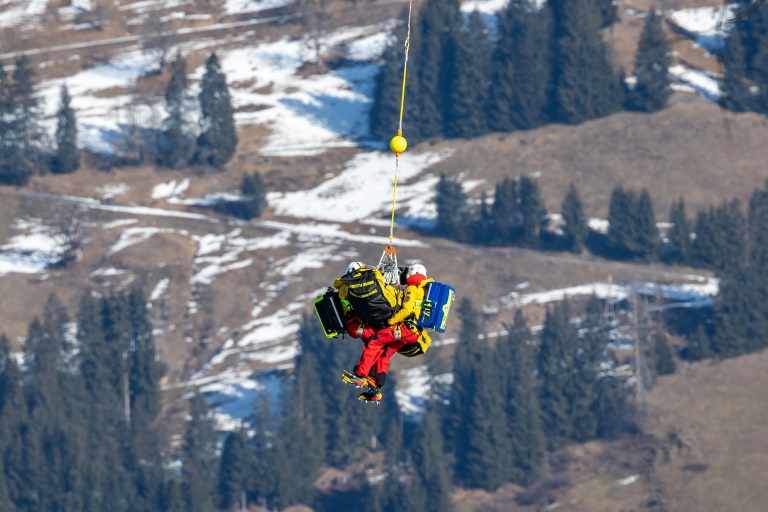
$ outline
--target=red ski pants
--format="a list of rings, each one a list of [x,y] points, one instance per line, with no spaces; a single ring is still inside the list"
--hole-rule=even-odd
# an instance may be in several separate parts
[[[363,350],[361,358],[356,370],[357,376],[364,376],[368,375],[371,369],[375,367],[376,374],[387,373],[391,357],[401,348],[406,344],[415,343],[418,339],[418,333],[413,331],[402,323],[397,326],[393,326],[382,329],[377,332],[374,337],[367,342]],[[399,337],[397,331],[399,327]]]

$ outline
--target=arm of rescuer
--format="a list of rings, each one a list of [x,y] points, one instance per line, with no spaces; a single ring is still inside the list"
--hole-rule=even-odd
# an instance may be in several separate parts
[[[393,316],[388,319],[388,325],[395,325],[405,320],[413,313],[417,303],[423,300],[424,292],[423,288],[413,285],[408,285],[406,289],[402,306]]]
[[[348,287],[346,284],[344,284],[340,278],[336,278],[333,283],[333,287],[339,290],[339,297],[341,300],[345,300],[347,295]]]

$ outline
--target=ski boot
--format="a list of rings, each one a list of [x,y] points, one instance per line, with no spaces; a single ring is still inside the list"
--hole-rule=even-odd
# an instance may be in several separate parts
[[[374,378],[369,376],[361,377],[356,375],[356,374],[345,371],[342,371],[341,378],[345,383],[359,387],[363,388],[376,389],[376,383]]]
[[[380,404],[383,396],[380,390],[376,389],[372,389],[358,395],[357,399],[363,402],[368,403]]]

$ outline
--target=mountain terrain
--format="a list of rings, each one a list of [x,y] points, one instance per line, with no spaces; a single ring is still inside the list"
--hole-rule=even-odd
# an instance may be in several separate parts
[[[404,2],[328,2],[322,30],[311,32],[306,22],[312,15],[301,3],[240,1],[122,2],[4,2],[0,9],[0,56],[8,66],[21,54],[31,58],[51,118],[59,85],[68,84],[79,119],[84,166],[73,175],[35,175],[27,187],[0,187],[0,239],[3,273],[0,283],[0,326],[20,348],[30,321],[41,313],[46,297],[54,292],[74,312],[83,293],[106,294],[140,284],[148,297],[159,358],[168,366],[164,382],[168,422],[180,421],[182,396],[198,387],[210,393],[212,404],[223,405],[250,398],[262,386],[261,376],[290,368],[296,349],[296,331],[303,315],[313,315],[312,302],[353,259],[376,263],[389,240],[389,218],[395,162],[384,141],[372,140],[367,131],[367,107],[387,35],[408,4]],[[422,260],[436,279],[456,286],[458,298],[468,298],[483,311],[481,335],[495,336],[512,322],[515,307],[522,307],[530,325],[539,325],[554,291],[578,301],[607,284],[626,285],[703,286],[714,277],[706,271],[655,264],[609,261],[592,255],[471,246],[432,236],[425,230],[434,220],[434,186],[441,174],[459,176],[474,199],[505,176],[537,175],[548,212],[557,213],[570,184],[577,184],[588,216],[605,220],[613,187],[649,189],[658,221],[666,221],[671,204],[682,196],[691,213],[733,198],[743,201],[765,181],[768,128],[764,115],[727,112],[682,72],[669,106],[656,114],[622,112],[576,126],[551,125],[527,131],[489,134],[472,140],[429,140],[407,150],[401,158],[394,241],[400,264]],[[676,375],[661,378],[649,396],[643,433],[610,443],[589,443],[564,450],[539,492],[550,492],[562,509],[578,511],[638,510],[663,503],[667,510],[761,510],[765,492],[753,484],[765,473],[762,394],[765,353],[722,362],[681,365]],[[220,172],[194,168],[171,170],[147,164],[125,165],[108,155],[122,150],[116,140],[133,115],[149,123],[157,112],[169,74],[158,66],[158,48],[142,48],[142,40],[168,32],[174,35],[165,51],[182,50],[193,83],[210,51],[220,55],[234,100],[239,142],[236,155]],[[663,3],[676,65],[708,77],[719,72],[718,61],[680,27],[682,10],[720,7],[705,0],[671,0]],[[212,199],[237,192],[243,175],[259,171],[269,192],[267,210],[253,221],[241,221],[213,212]],[[614,48],[616,64],[630,73],[643,15],[654,2],[620,0],[619,21],[604,35]],[[509,486],[493,494],[470,490],[456,493],[457,511],[534,510],[519,503],[519,489]],[[433,367],[449,367],[459,320],[455,317],[423,360],[394,359],[393,369],[413,376],[426,362]],[[465,2],[465,12],[477,7],[492,15],[502,3]],[[63,261],[68,238],[77,240],[77,257]],[[356,340],[328,340],[360,350]],[[409,379],[400,379],[405,401]],[[231,409],[222,417],[237,420]]]

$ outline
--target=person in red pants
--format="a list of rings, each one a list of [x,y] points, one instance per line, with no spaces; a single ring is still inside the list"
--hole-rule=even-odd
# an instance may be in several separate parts
[[[424,286],[432,280],[427,278],[426,268],[421,263],[408,266],[406,277],[407,286],[402,306],[388,321],[388,326],[373,333],[360,323],[348,325],[348,333],[351,327],[356,328],[365,345],[359,362],[352,373],[347,372],[341,377],[345,382],[368,389],[357,397],[361,400],[368,402],[379,402],[382,397],[380,389],[385,383],[391,357],[406,344],[416,343],[420,336],[428,336],[416,323],[421,311],[421,305],[424,298]],[[375,386],[369,374],[375,368],[376,379]]]

